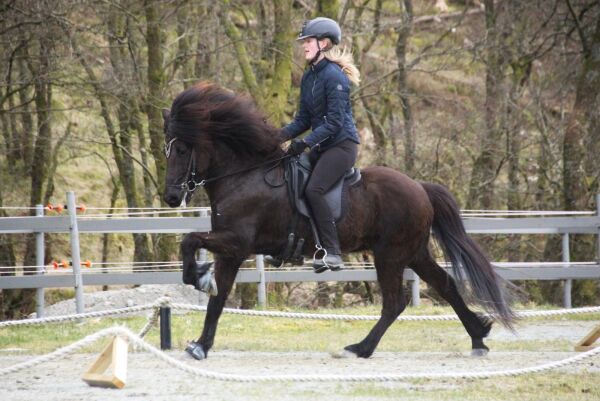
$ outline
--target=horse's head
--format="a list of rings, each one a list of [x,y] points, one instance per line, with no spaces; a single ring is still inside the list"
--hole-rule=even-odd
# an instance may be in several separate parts
[[[262,114],[256,108],[250,98],[239,96],[216,85],[205,82],[193,86],[180,93],[174,100],[170,110],[163,110],[165,141],[165,152],[167,163],[164,199],[171,207],[179,206],[184,200],[187,202],[196,183],[208,178],[209,168],[211,174],[216,175],[239,164],[247,165],[281,155],[278,130],[267,124]]]
[[[164,108],[163,113],[165,141],[165,155],[166,159],[165,186],[163,198],[168,205],[172,207],[177,207],[189,201],[195,188],[199,182],[198,172],[206,169],[205,163],[198,164],[198,155],[206,153],[197,150],[197,144],[192,142],[188,142],[178,136],[176,132],[176,125],[172,123],[170,110]]]

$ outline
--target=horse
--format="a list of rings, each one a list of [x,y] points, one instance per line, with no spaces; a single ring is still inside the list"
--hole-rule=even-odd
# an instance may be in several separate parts
[[[278,161],[286,157],[278,136],[279,130],[269,124],[249,97],[236,94],[212,83],[203,82],[189,88],[177,95],[170,109],[163,110],[166,158],[164,201],[173,208],[189,200],[195,186],[203,185],[210,201],[212,230],[206,233],[189,233],[182,240],[183,283],[194,285],[208,274],[206,267],[199,268],[194,255],[200,247],[214,253],[214,278],[218,291],[210,296],[201,336],[186,349],[195,359],[204,359],[213,345],[219,319],[241,263],[253,254],[279,255],[286,246],[288,225],[294,215],[285,186],[273,185],[274,177],[283,177],[283,167]],[[489,350],[482,340],[489,334],[493,322],[497,321],[511,329],[515,320],[506,283],[496,273],[480,247],[467,235],[460,217],[457,202],[446,188],[438,184],[418,182],[391,168],[376,166],[362,169],[362,180],[349,188],[346,194],[346,212],[337,225],[343,253],[371,251],[382,296],[381,316],[365,338],[344,348],[346,355],[367,358],[372,355],[385,332],[407,306],[403,290],[403,271],[408,266],[452,306],[470,337],[472,355],[485,355]],[[429,244],[432,231],[453,269],[451,275],[437,263],[430,251]],[[301,221],[297,228],[298,238],[306,238],[303,254],[309,257],[315,244],[307,221]],[[476,303],[489,314],[471,311],[468,304]]]

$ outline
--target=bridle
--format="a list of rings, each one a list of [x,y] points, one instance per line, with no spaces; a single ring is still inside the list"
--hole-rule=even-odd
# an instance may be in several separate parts
[[[171,184],[167,186],[172,187],[177,187],[184,191],[185,191],[184,198],[187,196],[187,193],[193,193],[198,186],[203,186],[206,184],[206,180],[196,181],[195,176],[196,172],[195,157],[195,149],[192,147],[190,158],[188,165],[187,171],[184,180],[179,184]],[[171,153],[173,143],[179,138],[173,137],[169,142],[165,143],[165,155],[168,160]]]
[[[183,200],[187,197],[188,193],[193,193],[198,186],[204,186],[209,183],[231,176],[256,169],[260,167],[292,157],[292,155],[288,154],[278,158],[266,161],[250,167],[218,176],[200,180],[201,181],[196,181],[195,175],[196,175],[195,149],[192,147],[190,158],[186,174],[184,180],[179,184],[171,184],[167,187],[173,187],[180,188],[180,190],[184,192]],[[168,160],[171,153],[173,143],[180,138],[175,137],[165,143],[165,155]]]

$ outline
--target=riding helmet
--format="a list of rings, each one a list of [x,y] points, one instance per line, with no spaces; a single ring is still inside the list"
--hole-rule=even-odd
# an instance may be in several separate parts
[[[305,21],[301,31],[296,40],[302,40],[309,37],[314,37],[317,39],[329,38],[335,46],[341,42],[341,29],[337,22],[331,19],[323,17],[317,17],[317,18]]]

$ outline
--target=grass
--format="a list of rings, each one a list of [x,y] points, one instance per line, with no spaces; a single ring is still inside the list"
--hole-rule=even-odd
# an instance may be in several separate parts
[[[415,380],[397,383],[369,383],[317,385],[313,388],[273,383],[269,391],[286,390],[292,397],[321,399],[327,394],[335,394],[336,399],[356,399],[385,400],[389,399],[452,401],[473,400],[500,401],[507,400],[532,401],[547,400],[584,401],[600,399],[600,372],[571,373],[562,371],[516,377],[478,380]],[[220,350],[286,352],[297,351],[340,351],[342,346],[361,340],[375,322],[326,321],[247,317],[225,314],[221,318],[214,348]],[[0,328],[0,349],[24,348],[26,353],[43,354],[78,340],[105,327],[124,325],[137,332],[146,322],[145,317],[89,319],[79,323],[50,324],[43,326]],[[460,322],[446,322],[398,322],[389,329],[379,346],[378,351],[410,352],[415,351],[469,352],[470,341]],[[573,345],[564,340],[496,341],[490,340],[489,345],[495,351],[571,351]],[[172,315],[173,348],[181,350],[189,339],[196,338],[203,323],[204,313],[191,313],[182,315]],[[328,310],[319,310],[318,313],[359,314],[378,314],[378,306]],[[600,313],[547,318],[543,321],[583,321],[600,320]],[[418,315],[451,313],[450,308],[425,306],[411,309],[406,313]],[[264,387],[244,387],[244,394],[261,398],[264,394]],[[152,344],[159,345],[158,329],[153,329],[146,338]],[[87,352],[99,352],[106,342],[102,341],[82,351]]]
[[[221,318],[215,344],[215,350],[264,351],[284,352],[289,351],[319,351],[323,352],[338,351],[344,346],[361,340],[373,326],[374,321],[329,321],[255,317],[224,314]],[[146,321],[145,317],[90,319],[77,323],[66,323],[5,328],[0,329],[0,349],[19,348],[31,353],[45,353],[78,340],[105,327],[124,325],[134,331],[139,331]],[[455,320],[435,322],[398,322],[389,328],[378,347],[378,351],[412,352],[423,351],[466,352],[470,349],[470,339],[461,324]],[[507,351],[570,351],[574,345],[564,340],[520,340],[516,338],[504,341],[488,340],[491,349]],[[172,316],[172,336],[174,348],[183,349],[189,340],[198,338],[203,323],[204,312]],[[330,310],[319,310],[319,313],[378,315],[379,307],[371,306]],[[543,321],[583,321],[600,320],[600,314],[587,314],[544,318]],[[406,312],[415,315],[446,314],[451,313],[450,308],[425,306],[411,309]],[[160,344],[158,330],[154,328],[145,339],[156,345]]]
[[[477,380],[447,381],[441,380],[437,381],[423,380],[414,381],[406,388],[400,388],[396,386],[374,385],[369,384],[347,388],[340,385],[339,394],[353,399],[367,397],[382,399],[425,400],[434,400],[438,401],[449,400],[484,400],[529,401],[552,400],[577,401],[598,400],[600,396],[600,388],[597,384],[600,378],[600,374],[596,373],[584,375],[560,372],[511,378]]]

